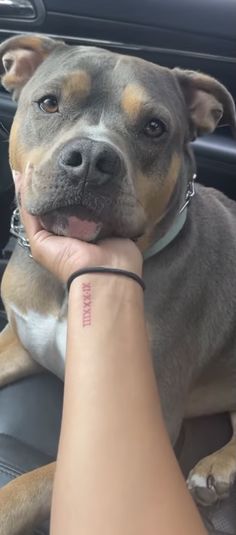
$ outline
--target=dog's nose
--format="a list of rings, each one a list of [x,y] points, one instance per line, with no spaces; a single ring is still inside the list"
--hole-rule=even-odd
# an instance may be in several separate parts
[[[120,179],[124,175],[125,169],[124,163],[121,156],[113,146],[107,143],[83,138],[66,144],[62,149],[59,156],[59,166],[67,175],[74,184],[78,183],[82,180],[86,180],[88,184],[95,186],[100,186],[113,179]]]

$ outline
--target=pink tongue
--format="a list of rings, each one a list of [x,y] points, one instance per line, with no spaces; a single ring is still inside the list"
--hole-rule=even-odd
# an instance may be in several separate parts
[[[67,234],[71,237],[77,238],[86,241],[90,241],[94,240],[97,236],[101,228],[102,224],[87,220],[82,220],[74,216],[69,216],[67,220]]]

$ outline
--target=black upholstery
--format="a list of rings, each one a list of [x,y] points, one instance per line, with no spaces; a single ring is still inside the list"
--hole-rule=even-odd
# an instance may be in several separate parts
[[[63,383],[49,373],[27,378],[0,389],[0,488],[12,479],[26,472],[55,460],[57,452],[63,396]],[[48,535],[48,523],[36,531],[34,535]],[[3,314],[0,314],[0,332],[3,328],[5,323]]]
[[[1,216],[0,235],[0,254],[6,245],[9,239],[10,220],[12,211],[11,208],[11,204],[14,198],[14,192],[13,188],[9,188],[2,192],[0,190],[0,212]]]

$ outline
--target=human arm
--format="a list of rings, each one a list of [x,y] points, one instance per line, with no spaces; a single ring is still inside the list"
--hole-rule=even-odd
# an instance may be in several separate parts
[[[69,299],[68,340],[66,367],[64,407],[52,510],[51,535],[64,535],[67,530],[70,535],[156,535],[201,535],[206,534],[181,474],[168,438],[163,420],[147,337],[144,317],[142,289],[134,281],[112,275],[84,275],[72,282]],[[141,274],[141,259],[134,245],[127,241],[105,242],[99,246],[91,246],[77,242],[74,246],[77,255],[70,254],[66,260],[63,252],[63,244],[73,246],[62,238],[51,237],[42,231],[35,229],[30,237],[34,257],[65,281],[69,271],[79,269],[86,260],[87,265],[111,265]],[[90,284],[91,296],[91,324],[83,328],[83,284]],[[59,253],[63,256],[53,264],[52,260]],[[95,247],[90,258],[91,247]]]
[[[105,285],[103,275],[79,277],[72,285],[69,306],[69,325],[65,387],[64,410],[57,470],[54,491],[51,535],[64,534],[67,528],[71,534],[96,535],[186,535],[204,535],[205,531],[178,467],[163,421],[145,326],[142,291],[135,282],[105,275]],[[83,327],[81,304],[83,297],[83,285],[90,285],[92,306],[91,315],[91,325]],[[72,488],[72,493],[65,494],[65,488]]]

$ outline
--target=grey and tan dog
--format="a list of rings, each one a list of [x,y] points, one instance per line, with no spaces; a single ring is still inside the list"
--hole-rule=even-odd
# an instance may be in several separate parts
[[[194,171],[194,161],[189,143],[199,135],[213,131],[219,122],[236,129],[235,109],[232,98],[224,86],[211,77],[195,72],[164,68],[145,61],[90,47],[72,47],[45,37],[28,35],[14,37],[1,45],[2,84],[19,102],[10,137],[10,165],[24,176],[25,204],[28,210],[40,219],[42,226],[56,233],[91,241],[110,236],[128,237],[136,240],[146,259],[144,265],[146,315],[155,368],[166,422],[172,441],[176,440],[184,416],[194,416],[224,411],[231,411],[234,437],[223,449],[200,462],[189,475],[188,486],[200,503],[211,504],[228,494],[236,473],[236,333],[236,204],[215,190],[197,186],[195,196],[189,208],[185,207],[186,191],[191,190]],[[30,258],[26,251],[17,246],[4,275],[1,290],[9,324],[0,336],[0,386],[41,370],[41,365],[63,379],[65,355],[67,294],[63,286]],[[49,515],[54,463],[18,478],[0,491],[1,534],[8,535],[23,533]]]

